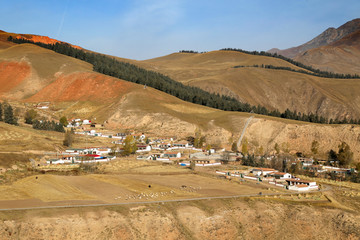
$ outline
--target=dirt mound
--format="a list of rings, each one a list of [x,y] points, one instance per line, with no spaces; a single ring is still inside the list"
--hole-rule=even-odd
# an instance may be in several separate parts
[[[0,98],[4,96],[4,95],[12,90],[22,83],[31,73],[31,68],[27,63],[23,62],[0,62]]]
[[[67,75],[58,77],[55,81],[50,84],[28,99],[26,101],[33,102],[48,101],[55,102],[78,101],[100,101],[104,103],[108,103],[113,101],[117,98],[130,91],[132,87],[132,83],[105,76],[100,74],[92,73],[74,73]]]

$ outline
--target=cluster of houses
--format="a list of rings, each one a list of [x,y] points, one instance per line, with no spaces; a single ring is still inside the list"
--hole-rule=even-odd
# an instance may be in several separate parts
[[[305,170],[316,173],[316,174],[327,173],[332,173],[339,177],[345,177],[352,174],[352,173],[357,172],[355,169],[351,168],[343,168],[331,166],[327,166],[324,164],[328,161],[326,160],[316,160],[317,164],[315,164],[315,160],[311,158],[297,158],[295,163],[292,164],[296,164],[296,162],[300,162],[303,170]]]
[[[289,190],[299,191],[303,191],[318,190],[319,188],[316,182],[312,181],[302,180],[299,178],[293,176],[289,173],[280,172],[274,169],[268,168],[254,168],[249,171],[231,170],[233,171],[216,171],[216,173],[230,177],[236,177],[241,179],[245,179],[263,182],[265,182],[274,186],[285,188]]]
[[[47,164],[71,164],[88,163],[107,162],[112,160],[116,158],[116,156],[110,156],[109,153],[111,152],[111,148],[102,148],[92,147],[90,148],[72,148],[68,149],[64,152],[62,152],[56,155],[55,158],[53,157],[47,160]]]

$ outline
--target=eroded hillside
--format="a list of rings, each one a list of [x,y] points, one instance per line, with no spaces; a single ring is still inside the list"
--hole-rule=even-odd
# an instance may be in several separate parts
[[[325,200],[312,200],[301,196],[293,198],[301,200],[291,200],[270,198],[209,200],[200,201],[142,205],[116,206],[105,208],[88,208],[40,210],[5,212],[0,213],[0,239],[30,238],[35,239],[288,239],[292,238],[301,239],[358,239],[360,226],[358,212],[348,211],[334,207]]]

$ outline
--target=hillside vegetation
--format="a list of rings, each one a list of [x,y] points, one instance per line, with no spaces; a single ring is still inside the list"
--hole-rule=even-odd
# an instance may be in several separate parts
[[[144,68],[155,70],[168,75],[172,78],[187,85],[196,86],[208,91],[227,95],[252,105],[261,105],[270,110],[277,109],[284,111],[288,108],[293,111],[304,113],[312,113],[334,119],[343,119],[344,117],[359,118],[360,114],[359,97],[356,92],[360,89],[360,81],[357,79],[342,79],[318,77],[306,74],[284,70],[271,69],[267,68],[254,68],[253,65],[271,65],[275,67],[279,67],[290,68],[296,70],[305,70],[281,59],[230,51],[215,51],[201,54],[181,53],[177,53],[162,57],[144,61],[140,63]],[[246,66],[239,68],[233,68],[236,66]]]
[[[147,71],[132,64],[119,61],[113,58],[103,55],[86,52],[80,49],[73,48],[71,45],[58,43],[54,44],[35,43],[26,39],[9,37],[9,40],[18,43],[33,43],[43,47],[48,48],[60,53],[83,60],[92,64],[95,71],[125,80],[150,86],[177,97],[186,101],[228,111],[254,112],[260,114],[292,119],[320,123],[358,123],[351,117],[345,116],[340,120],[337,118],[330,121],[323,117],[319,117],[317,112],[313,113],[302,113],[297,110],[291,110],[287,109],[281,114],[277,109],[270,111],[258,103],[258,107],[253,106],[238,100],[234,97],[221,93],[221,95],[201,90],[201,88],[181,84],[164,75],[151,71]]]

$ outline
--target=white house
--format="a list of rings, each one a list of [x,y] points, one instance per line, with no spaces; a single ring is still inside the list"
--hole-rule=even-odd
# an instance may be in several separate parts
[[[111,152],[111,148],[95,148],[94,152],[99,155],[106,155],[110,153]]]
[[[186,141],[179,141],[181,142],[173,143],[172,148],[186,148],[190,147],[189,143]]]
[[[317,186],[316,182],[303,180],[297,179],[287,179],[286,181],[288,184],[288,189],[290,190],[303,191],[314,190],[318,190],[318,186]]]
[[[175,153],[177,152],[167,152],[161,155],[163,156],[160,157],[165,158],[170,158],[168,159],[173,158],[181,158],[181,153],[179,152]]]
[[[83,125],[87,125],[91,124],[91,121],[86,119],[85,120],[84,119],[82,123]]]
[[[167,149],[171,147],[171,144],[169,143],[162,143],[158,145],[158,148],[163,149]]]
[[[292,178],[292,177],[290,173],[278,172],[271,172],[273,173],[269,173],[268,172],[267,177],[272,177],[276,179],[288,179]]]
[[[270,173],[277,172],[278,172],[277,170],[269,168],[253,168],[251,172],[256,176],[264,176]]]
[[[150,145],[137,145],[137,149],[136,152],[150,152],[152,149]]]
[[[75,148],[69,148],[71,149],[66,149],[65,153],[70,154],[83,154],[87,153],[88,150],[87,149]]]

